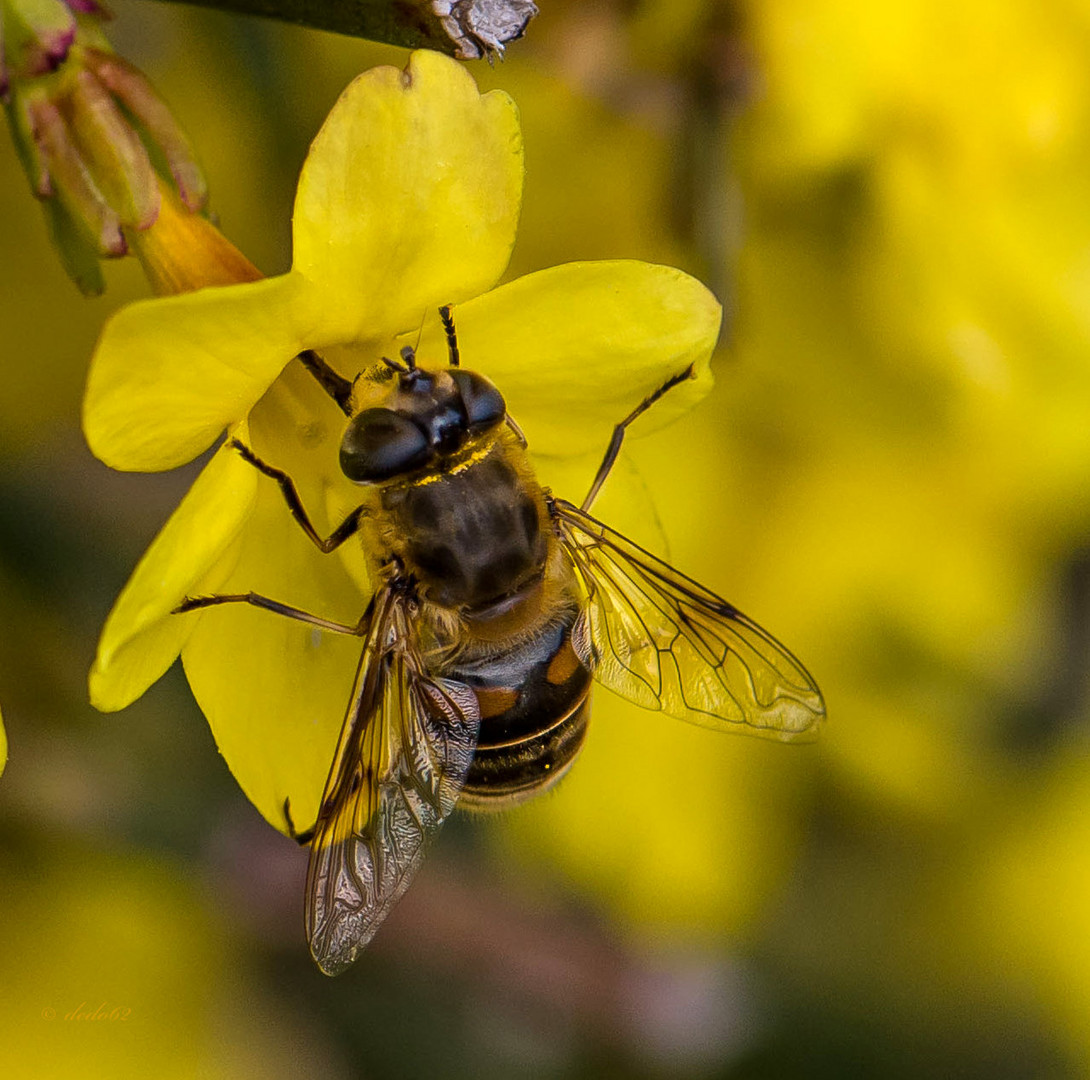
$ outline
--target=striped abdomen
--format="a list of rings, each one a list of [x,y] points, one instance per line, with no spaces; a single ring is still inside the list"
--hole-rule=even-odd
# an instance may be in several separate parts
[[[477,693],[481,715],[478,746],[461,798],[461,805],[484,810],[505,808],[548,788],[568,770],[582,745],[589,715],[589,697],[592,675],[579,659],[570,641],[577,610],[566,610],[540,634],[499,655],[455,666],[445,674],[470,686]]]

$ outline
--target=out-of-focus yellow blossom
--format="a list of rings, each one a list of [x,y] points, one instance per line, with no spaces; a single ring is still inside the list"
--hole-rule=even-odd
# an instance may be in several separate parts
[[[358,500],[336,466],[343,415],[291,357],[306,348],[318,348],[349,377],[418,337],[422,363],[443,363],[447,353],[437,305],[454,301],[463,361],[496,381],[534,449],[576,460],[575,474],[586,475],[586,453],[600,453],[615,422],[672,374],[694,364],[698,376],[665,398],[657,422],[674,417],[706,391],[721,310],[707,289],[678,270],[634,262],[578,263],[537,272],[486,292],[504,270],[514,238],[521,188],[521,141],[514,104],[501,92],[481,96],[462,67],[438,54],[416,53],[405,71],[380,67],[360,77],[343,95],[312,147],[299,183],[294,219],[293,270],[277,278],[136,304],[108,323],[92,364],[85,407],[85,432],[95,453],[117,468],[169,468],[202,451],[225,427],[293,476],[311,513],[330,530]],[[91,681],[92,698],[103,709],[121,708],[142,693],[181,651],[188,678],[233,773],[267,819],[284,830],[286,798],[299,828],[313,820],[349,690],[360,643],[256,612],[225,609],[176,617],[170,611],[188,594],[251,589],[347,623],[360,618],[368,586],[359,553],[322,558],[292,521],[278,489],[232,451],[221,447],[146,555],[106,623]],[[543,461],[545,482],[574,474]]]
[[[597,688],[592,695],[592,718],[580,759],[555,793],[533,801],[509,816],[495,838],[507,857],[537,863],[544,856],[581,889],[603,900],[618,918],[652,939],[713,938],[740,934],[764,914],[762,908],[782,885],[801,842],[797,821],[818,747],[787,747],[754,739],[724,737],[639,709]]]
[[[1083,942],[1089,936],[1075,808],[1086,804],[1085,744],[1074,740],[1023,758],[1003,738],[1015,712],[1041,727],[1087,721],[1085,690],[1069,694],[1079,717],[1057,717],[1050,702],[1063,696],[1065,634],[1078,641],[1081,629],[1061,625],[1064,563],[1084,552],[1090,512],[1090,295],[1088,287],[1090,139],[1086,4],[1042,10],[1015,0],[992,4],[774,0],[742,8],[760,82],[752,108],[738,119],[730,151],[746,197],[746,241],[739,258],[738,378],[728,384],[739,416],[765,419],[726,436],[736,468],[757,479],[779,455],[791,455],[791,477],[756,508],[768,563],[809,584],[811,608],[823,612],[827,633],[808,660],[820,673],[839,722],[822,745],[860,862],[843,876],[864,881],[857,903],[884,909],[887,898],[863,897],[869,845],[905,849],[886,868],[889,899],[915,907],[912,942],[896,954],[881,937],[859,947],[856,977],[888,961],[886,994],[904,985],[917,1010],[946,980],[960,995],[1017,1001],[1019,993],[1059,1018],[1084,1063],[1090,1052]],[[831,929],[813,917],[802,924],[811,939],[843,942],[848,923]]]
[[[1078,1055],[1081,1076],[1090,1068],[1090,1034],[1086,1021],[1090,990],[1090,937],[1087,933],[1087,914],[1090,910],[1090,876],[1086,871],[1086,853],[1090,840],[1086,809],[1090,802],[1090,769],[1084,760],[1068,762],[1042,784],[1019,786],[1001,812],[1001,824],[984,843],[976,845],[965,875],[950,885],[945,899],[949,907],[938,916],[949,922],[951,909],[964,934],[959,960],[978,977],[1015,986],[1029,1008],[1044,1009]]]
[[[77,841],[50,843],[38,836],[35,845],[9,845],[1,868],[5,885],[0,903],[0,939],[7,969],[0,986],[5,1075],[55,1080],[75,1076],[96,1080],[138,1080],[152,1073],[163,1080],[184,1080],[196,1076],[217,1080],[298,1076],[299,1058],[322,1053],[318,1041],[284,1003],[270,1000],[248,968],[246,951],[233,942],[230,926],[204,906],[185,873],[144,855],[98,852]]]
[[[1047,663],[1046,629],[1026,616],[1047,586],[1047,559],[1072,544],[1090,514],[1086,476],[1090,474],[1090,324],[1084,264],[1090,229],[1081,194],[1090,156],[1084,14],[1071,10],[1045,18],[1032,5],[775,1],[746,7],[746,21],[761,78],[759,100],[740,121],[731,149],[743,181],[750,230],[740,260],[738,355],[746,368],[774,373],[782,356],[796,357],[791,384],[753,386],[755,412],[808,400],[811,410],[792,409],[800,470],[782,505],[794,524],[822,522],[823,545],[807,550],[814,586],[844,639],[875,643],[880,632],[905,665],[884,684],[872,678],[873,644],[842,677],[855,701],[833,746],[863,784],[892,785],[930,811],[952,812],[964,795],[964,764],[988,729],[969,692],[951,696],[957,679],[922,694],[917,680],[929,663],[1006,697],[1026,695]],[[934,753],[936,725],[950,741],[950,752]],[[769,534],[786,535],[782,521]]]

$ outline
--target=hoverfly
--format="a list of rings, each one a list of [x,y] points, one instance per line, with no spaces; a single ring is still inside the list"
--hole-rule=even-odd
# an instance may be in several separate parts
[[[692,375],[692,368],[676,374],[618,424],[587,497],[578,507],[540,487],[528,461],[525,441],[494,384],[461,365],[453,317],[442,307],[450,363],[435,372],[419,367],[411,345],[348,381],[311,351],[299,357],[349,419],[340,450],[340,468],[360,489],[360,505],[325,539],[314,529],[290,477],[235,440],[242,458],[279,485],[291,513],[312,541],[326,554],[358,534],[377,589],[357,626],[342,625],[254,593],[186,598],[178,612],[240,601],[329,630],[359,635],[364,645],[314,829],[296,838],[310,844],[305,927],[314,959],[324,972],[336,975],[352,963],[407,887],[429,840],[458,803],[482,809],[508,807],[555,784],[577,756],[586,732],[591,684],[595,680],[640,706],[722,730],[734,728],[784,740],[810,737],[825,715],[816,681],[790,652],[736,608],[590,516],[589,509],[616,459],[627,427],[665,393]]]

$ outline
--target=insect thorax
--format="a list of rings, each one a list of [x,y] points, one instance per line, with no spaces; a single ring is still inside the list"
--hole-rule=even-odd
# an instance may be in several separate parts
[[[440,607],[487,616],[489,610],[529,588],[543,573],[550,548],[550,522],[544,496],[531,471],[521,447],[504,432],[480,452],[450,471],[436,471],[381,490],[381,514],[386,520],[386,541],[406,572],[416,578],[423,598]]]

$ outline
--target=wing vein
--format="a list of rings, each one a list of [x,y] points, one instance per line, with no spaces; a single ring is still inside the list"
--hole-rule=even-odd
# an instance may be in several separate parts
[[[786,741],[811,738],[824,718],[824,703],[817,685],[801,663],[778,641],[730,604],[564,500],[549,499],[560,540],[583,587],[586,605],[587,651],[596,665],[596,678],[611,689],[646,708],[658,708],[674,716],[707,726],[742,730]]]

